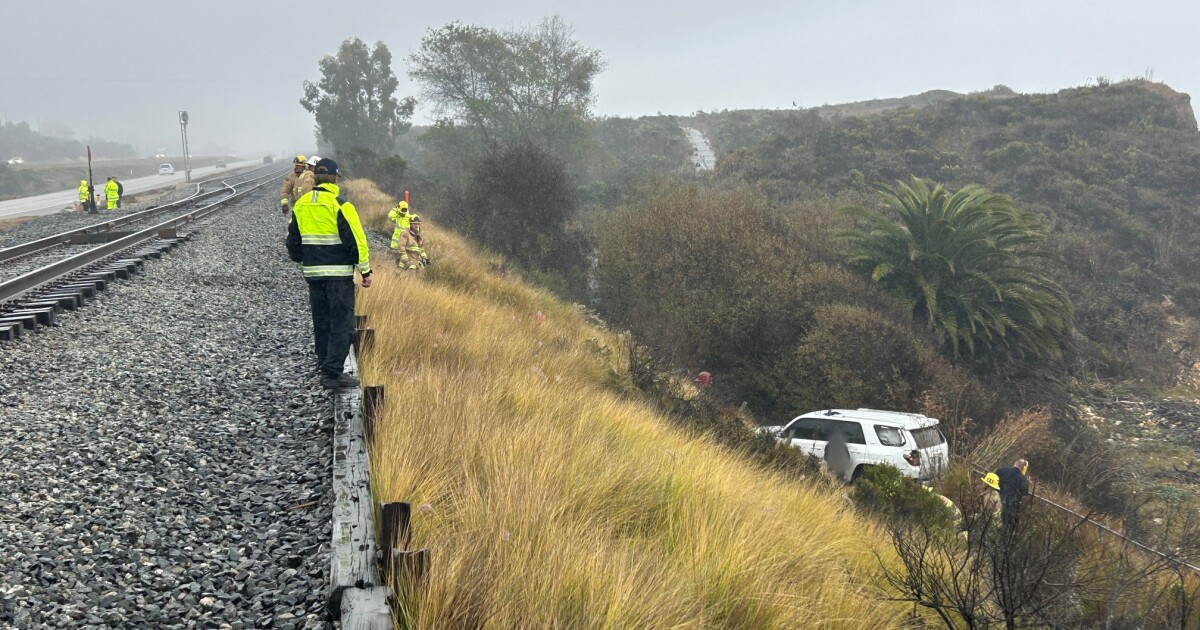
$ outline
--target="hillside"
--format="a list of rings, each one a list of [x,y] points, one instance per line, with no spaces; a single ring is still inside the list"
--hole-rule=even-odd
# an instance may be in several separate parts
[[[740,112],[700,115],[695,122],[707,129],[720,158],[719,175],[754,183],[778,203],[819,202],[840,199],[870,199],[870,190],[914,175],[939,181],[954,189],[976,183],[1011,196],[1018,205],[1042,216],[1052,227],[1051,240],[1060,259],[1052,271],[1075,303],[1078,337],[1071,368],[1076,374],[1164,388],[1179,383],[1195,358],[1193,342],[1185,332],[1200,313],[1200,291],[1196,263],[1200,248],[1200,218],[1195,205],[1200,186],[1200,139],[1188,97],[1160,84],[1138,81],[1064,90],[1056,94],[1014,95],[996,99],[982,94],[864,116],[847,115],[828,119],[815,110],[761,113],[749,119]],[[1163,348],[1173,350],[1166,361]]]
[[[84,142],[76,140],[48,136],[31,129],[28,123],[6,122],[0,125],[0,162],[15,157],[21,157],[28,163],[84,159],[86,155],[86,145],[91,144],[94,159],[124,159],[133,158],[135,154],[134,148],[126,144],[91,138]]]
[[[70,169],[70,176],[65,179],[58,177],[54,166],[34,167],[35,164],[73,162],[86,158],[87,149],[85,143],[75,140],[46,136],[30,128],[28,123],[5,122],[0,125],[0,199],[8,199],[38,194],[78,186],[79,173],[86,173],[86,165]],[[103,140],[89,139],[94,159],[111,159],[132,158],[135,152],[133,146]],[[23,164],[16,166],[7,165],[7,159],[22,158]]]
[[[375,252],[376,285],[361,293],[360,312],[369,313],[377,338],[362,364],[367,382],[385,384],[387,408],[372,451],[372,479],[380,501],[410,500],[415,506],[413,547],[433,547],[432,583],[421,597],[401,597],[404,627],[625,627],[884,628],[901,626],[909,607],[881,599],[874,548],[888,557],[886,534],[824,485],[761,470],[742,456],[675,426],[638,397],[628,375],[627,341],[610,331],[595,327],[579,309],[496,271],[499,261],[480,255],[456,235],[426,224],[432,266],[421,275],[398,271],[385,248]],[[391,201],[361,179],[345,187],[369,225],[384,229]]]
[[[970,97],[975,98],[1005,98],[1017,95],[1009,87],[998,85],[989,90],[969,94],[964,94],[948,90],[939,89],[931,90],[918,94],[900,97],[872,99],[847,103],[829,104],[803,109],[796,111],[816,112],[822,119],[830,119],[845,116],[864,116],[898,109],[919,108]],[[734,116],[744,121],[777,114],[781,110],[764,110],[748,109],[722,112],[713,116]]]
[[[703,114],[679,122],[706,130],[719,155],[716,173],[700,177],[653,176],[608,209],[596,210],[596,307],[609,322],[627,328],[673,365],[712,371],[720,394],[736,404],[742,402],[765,423],[779,423],[805,410],[841,406],[917,410],[942,418],[959,453],[1007,416],[1038,407],[1051,410],[1054,436],[1022,447],[1043,480],[1076,494],[1090,507],[1153,528],[1167,511],[1200,506],[1200,428],[1193,413],[1200,398],[1200,298],[1197,194],[1200,190],[1200,139],[1189,97],[1163,85],[1139,80],[1032,95],[974,95],[865,115],[824,118],[816,110]],[[902,302],[847,263],[845,244],[834,236],[855,224],[841,207],[883,208],[878,190],[913,176],[928,178],[956,191],[975,184],[1007,195],[1046,226],[1049,258],[1038,257],[1036,266],[1071,298],[1074,325],[1063,355],[992,364],[956,353]]]

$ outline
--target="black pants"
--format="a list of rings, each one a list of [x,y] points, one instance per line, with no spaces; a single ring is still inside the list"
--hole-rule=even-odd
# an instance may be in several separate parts
[[[308,281],[309,292],[313,323],[315,347],[322,376],[336,377],[344,372],[344,366],[355,331],[355,286],[353,277],[346,278],[328,278]]]
[[[1001,496],[1001,519],[1004,526],[1010,528],[1016,528],[1018,524],[1019,513],[1021,506],[1020,496],[1006,497]]]

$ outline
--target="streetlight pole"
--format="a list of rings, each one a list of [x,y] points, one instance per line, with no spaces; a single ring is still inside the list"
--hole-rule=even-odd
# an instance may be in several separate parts
[[[189,155],[187,142],[186,129],[189,119],[188,112],[185,110],[178,111],[181,128],[181,134],[184,157],[185,177],[185,182],[190,182],[190,174]]]

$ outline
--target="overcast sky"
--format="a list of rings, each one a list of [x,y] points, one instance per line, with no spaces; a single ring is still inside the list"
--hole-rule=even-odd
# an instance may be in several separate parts
[[[6,28],[0,44],[0,117],[50,128],[66,124],[78,139],[93,136],[133,143],[144,154],[163,148],[178,153],[177,109],[190,111],[189,139],[196,153],[221,147],[244,153],[311,151],[313,119],[298,103],[303,79],[318,79],[317,62],[350,36],[386,43],[393,53],[400,96],[417,94],[403,61],[427,30],[454,21],[499,28],[526,25],[556,12],[575,26],[579,41],[602,51],[609,65],[596,81],[597,114],[626,116],[749,108],[791,108],[906,95],[939,88],[975,92],[1002,83],[1022,92],[1043,92],[1081,85],[1098,76],[1121,79],[1153,72],[1153,78],[1191,95],[1200,90],[1200,2],[1179,0],[838,0],[653,2],[648,0],[464,2],[261,0],[186,2],[175,0],[3,0]],[[427,109],[417,111],[416,124],[428,123]]]

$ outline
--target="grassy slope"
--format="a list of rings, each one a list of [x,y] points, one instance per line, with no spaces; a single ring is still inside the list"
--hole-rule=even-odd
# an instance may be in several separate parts
[[[407,605],[407,621],[418,627],[630,627],[876,628],[900,626],[909,609],[883,600],[873,580],[878,564],[869,547],[888,548],[880,529],[851,512],[842,498],[816,487],[765,474],[708,441],[684,435],[636,399],[619,370],[620,345],[615,335],[588,325],[581,312],[519,282],[490,273],[489,262],[454,235],[426,227],[434,264],[423,277],[398,272],[384,251],[374,254],[377,285],[361,294],[360,312],[369,313],[376,332],[376,348],[363,359],[366,381],[387,386],[386,409],[371,457],[377,499],[427,505],[413,514],[414,547],[430,546],[434,553],[429,592]],[[346,187],[369,224],[379,227],[388,202],[362,181]]]

